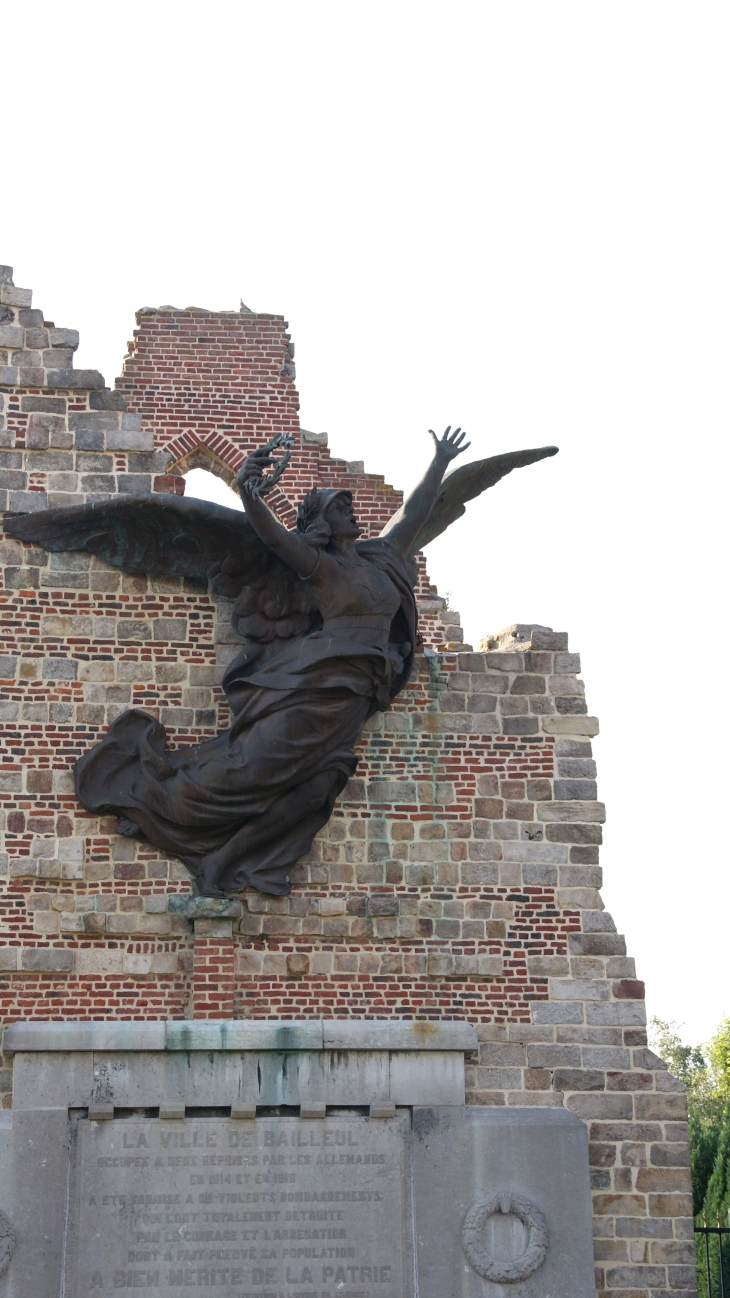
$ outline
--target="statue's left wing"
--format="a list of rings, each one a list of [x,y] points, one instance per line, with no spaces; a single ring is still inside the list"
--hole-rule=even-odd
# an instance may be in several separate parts
[[[427,520],[413,543],[410,552],[414,554],[446,530],[454,521],[465,513],[466,503],[479,495],[515,469],[532,464],[539,460],[556,455],[559,449],[553,445],[540,448],[511,452],[467,464],[459,467],[445,477],[441,490]]]
[[[212,593],[234,600],[232,622],[239,635],[260,644],[277,645],[294,636],[307,634],[318,616],[310,587],[268,549],[240,511],[200,500],[155,493],[4,518],[5,531],[52,551],[84,550],[131,574],[187,578],[209,588]]]
[[[148,494],[117,498],[109,501],[4,517],[5,531],[22,540],[35,542],[52,551],[86,550],[131,574],[182,577],[206,586],[210,569],[219,567],[232,552],[236,554],[240,571],[255,569],[265,556],[265,548],[241,512],[209,502],[170,495]]]

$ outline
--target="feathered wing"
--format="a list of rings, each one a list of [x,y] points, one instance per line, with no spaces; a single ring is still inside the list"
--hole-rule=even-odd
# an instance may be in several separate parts
[[[411,547],[411,553],[416,553],[445,531],[454,521],[465,513],[466,502],[475,498],[514,469],[529,465],[558,453],[558,448],[554,446],[538,448],[507,453],[459,466],[444,479],[441,490],[427,520]]]
[[[205,586],[210,582],[212,592],[235,600],[233,622],[240,634],[265,643],[307,632],[316,614],[308,589],[263,543],[240,511],[199,500],[169,495],[149,494],[4,518],[5,531],[22,540],[34,542],[51,551],[85,550],[102,558],[111,565],[135,575],[182,577]]]
[[[224,559],[231,550],[261,548],[254,534],[241,512],[205,502],[168,495],[147,494],[5,518],[5,531],[21,539],[35,542],[52,551],[86,550],[131,574],[184,577],[205,586],[210,566]]]

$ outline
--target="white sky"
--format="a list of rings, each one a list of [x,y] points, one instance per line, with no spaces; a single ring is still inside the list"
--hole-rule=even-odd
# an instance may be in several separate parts
[[[82,330],[77,364],[101,369],[112,385],[139,305],[167,303],[283,312],[292,323],[304,427],[329,431],[332,450],[408,488],[430,454],[425,429],[461,423],[473,438],[469,458],[556,441],[559,457],[513,475],[488,493],[428,554],[432,576],[452,597],[472,642],[514,621],[537,621],[571,633],[571,647],[582,652],[589,708],[600,716],[599,793],[608,802],[604,896],[647,982],[649,1011],[684,1022],[688,1039],[703,1040],[729,1010],[726,810],[728,705],[724,652],[727,642],[728,217],[729,15],[727,4],[662,0],[577,1],[283,0],[70,3],[5,7],[3,77],[6,125],[0,255],[55,324]]]

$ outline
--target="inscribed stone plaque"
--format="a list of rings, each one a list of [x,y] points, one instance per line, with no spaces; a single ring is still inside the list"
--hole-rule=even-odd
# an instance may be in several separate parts
[[[377,1120],[351,1115],[313,1119],[270,1117],[243,1122],[225,1118],[189,1118],[179,1121],[137,1118],[77,1122],[72,1157],[72,1208],[66,1262],[66,1292],[77,1298],[98,1298],[112,1291],[156,1298],[202,1289],[208,1298],[401,1298],[412,1294],[413,1255],[411,1229],[408,1115],[400,1114],[393,1119]]]

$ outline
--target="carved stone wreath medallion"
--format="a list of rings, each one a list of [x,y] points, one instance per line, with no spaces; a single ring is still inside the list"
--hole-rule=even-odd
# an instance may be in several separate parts
[[[499,1191],[488,1198],[481,1199],[472,1205],[465,1217],[462,1230],[463,1248],[470,1264],[483,1277],[497,1283],[514,1283],[524,1280],[539,1268],[546,1256],[549,1239],[549,1234],[545,1218],[539,1209],[528,1200],[503,1191]],[[482,1232],[487,1219],[497,1213],[510,1214],[518,1218],[527,1230],[527,1246],[520,1256],[512,1260],[495,1259],[482,1244]]]
[[[4,1215],[0,1211],[0,1277],[4,1274],[11,1260],[15,1245],[16,1240],[14,1231],[10,1223]]]

